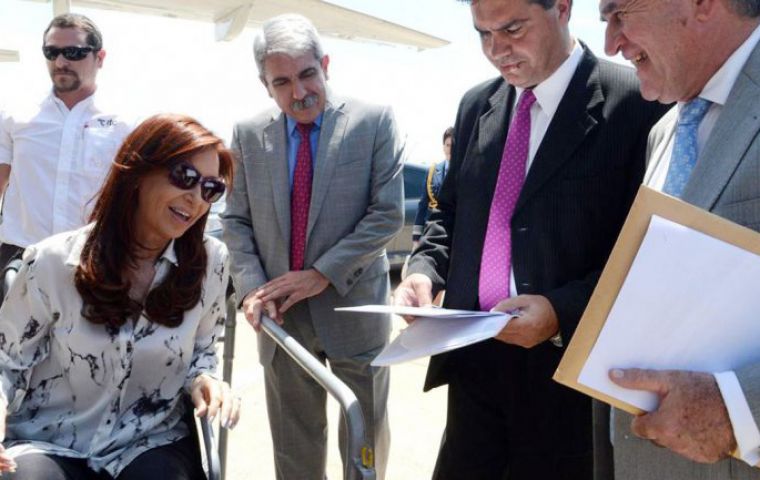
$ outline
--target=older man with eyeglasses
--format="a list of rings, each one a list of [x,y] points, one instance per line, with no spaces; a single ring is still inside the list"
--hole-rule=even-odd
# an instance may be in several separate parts
[[[76,14],[64,14],[54,18],[44,32],[42,49],[53,84],[52,92],[40,103],[0,112],[0,193],[5,193],[0,224],[0,268],[22,253],[26,247],[56,233],[77,228],[86,223],[96,194],[119,146],[131,129],[129,124],[102,109],[95,98],[97,74],[106,56],[100,31],[88,17]]]

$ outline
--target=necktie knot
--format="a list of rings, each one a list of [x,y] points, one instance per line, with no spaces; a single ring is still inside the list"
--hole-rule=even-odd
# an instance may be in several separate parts
[[[532,106],[536,101],[535,95],[531,89],[525,89],[521,95],[517,107],[517,114],[525,113],[525,112],[529,111]]]
[[[696,97],[682,106],[679,114],[678,125],[698,125],[704,117],[712,103],[704,98]]]
[[[297,122],[296,127],[302,139],[308,137],[312,130],[314,125],[313,123],[303,124],[305,123],[298,123]]]

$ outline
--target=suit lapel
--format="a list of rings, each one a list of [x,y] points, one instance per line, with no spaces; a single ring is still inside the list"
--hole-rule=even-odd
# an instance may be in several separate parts
[[[712,209],[723,190],[739,165],[750,145],[760,130],[760,48],[759,44],[754,50],[737,79],[718,119],[701,153],[683,193],[682,198],[686,201],[707,210]]]
[[[510,107],[514,100],[515,89],[503,81],[501,85],[489,99],[490,109],[479,118],[478,149],[484,159],[497,159],[497,162],[487,162],[487,166],[494,168],[493,174],[487,177],[494,179],[492,188],[495,188],[495,182],[504,148],[507,132],[505,126],[509,124]]]
[[[593,116],[595,107],[605,100],[598,76],[598,64],[596,58],[584,47],[583,57],[578,66],[538,149],[527,176],[515,208],[516,213],[530,199],[571,156],[598,122]]]
[[[342,111],[343,101],[333,105],[328,97],[328,103],[324,113],[319,138],[312,185],[312,192],[310,204],[307,231],[307,246],[310,234],[318,217],[326,197],[340,155],[340,151],[347,123],[347,114]]]
[[[279,226],[284,239],[290,240],[290,186],[287,153],[285,114],[281,114],[272,118],[271,122],[264,130],[263,141],[265,150],[268,154],[266,163],[272,187],[274,207]]]

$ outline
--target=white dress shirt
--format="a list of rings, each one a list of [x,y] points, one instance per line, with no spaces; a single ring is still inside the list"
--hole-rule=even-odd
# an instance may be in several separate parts
[[[531,127],[528,158],[526,162],[526,177],[536,154],[557,109],[575,73],[583,55],[583,50],[579,42],[574,40],[574,46],[568,58],[545,80],[532,89],[536,99],[531,108]],[[518,296],[513,268],[510,268],[510,297]],[[516,86],[516,93],[511,110],[513,110],[524,89]]]
[[[702,151],[713,129],[735,83],[750,55],[760,40],[760,26],[747,39],[727,60],[708,82],[698,96],[713,103],[699,126],[697,134],[698,151]],[[714,374],[730,417],[740,456],[747,463],[754,465],[760,462],[760,430],[754,420],[750,408],[734,372],[730,371]],[[668,140],[664,148],[660,148],[661,154],[660,159],[650,177],[648,185],[658,190],[663,188],[670,163],[673,147],[674,135],[667,135]],[[679,103],[676,108],[682,108],[683,103]]]
[[[75,229],[87,223],[97,193],[120,145],[131,129],[131,125],[99,108],[93,95],[81,101],[70,110],[51,92],[40,104],[0,113],[0,164],[11,165],[9,184],[3,202],[2,221],[0,225],[0,242],[26,247],[56,233]]]
[[[81,251],[92,225],[59,234],[27,248],[23,258],[23,265],[0,311],[0,398],[8,403],[7,431],[4,443],[12,457],[38,452],[59,456],[85,459],[92,470],[104,469],[114,477],[137,456],[149,449],[175,442],[188,434],[187,426],[180,421],[185,411],[182,394],[199,374],[213,375],[217,364],[215,340],[221,333],[226,313],[225,300],[228,277],[228,251],[222,242],[208,236],[204,242],[208,258],[200,302],[185,312],[182,323],[175,328],[154,324],[143,313],[136,321],[129,320],[120,328],[94,324],[81,316],[83,301],[75,286],[74,273],[80,262]],[[161,283],[178,261],[171,241],[158,261],[151,290]]]

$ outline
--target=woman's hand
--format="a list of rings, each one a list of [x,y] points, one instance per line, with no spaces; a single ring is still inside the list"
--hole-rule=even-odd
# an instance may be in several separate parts
[[[3,472],[15,472],[16,468],[16,462],[6,453],[2,443],[4,441],[5,431],[5,424],[7,412],[7,407],[4,401],[0,400],[0,475]]]
[[[241,404],[240,397],[233,395],[230,387],[227,383],[202,374],[195,378],[191,386],[191,397],[196,410],[196,415],[199,417],[207,416],[212,421],[220,411],[221,412],[220,423],[223,428],[234,428],[237,424],[239,420]]]

